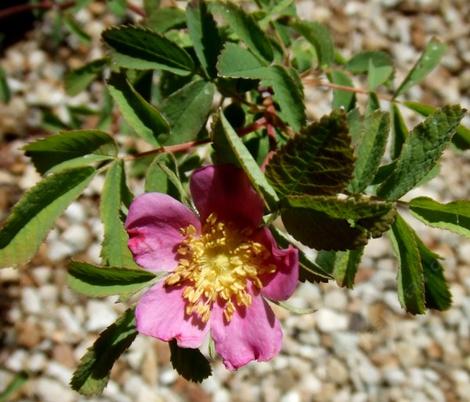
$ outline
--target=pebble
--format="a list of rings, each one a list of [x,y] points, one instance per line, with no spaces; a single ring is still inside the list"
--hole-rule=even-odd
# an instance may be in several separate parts
[[[81,223],[85,221],[87,215],[84,206],[78,202],[72,202],[67,208],[64,212],[65,216],[73,223]]]
[[[82,225],[78,224],[73,224],[64,231],[62,235],[63,239],[73,248],[73,252],[83,251],[91,241],[90,234],[87,228]]]
[[[25,312],[32,315],[42,313],[43,311],[42,301],[38,291],[36,288],[28,287],[24,287],[22,290],[22,298],[21,300],[22,306]]]
[[[41,402],[74,402],[76,399],[76,395],[74,391],[72,391],[68,385],[63,385],[60,383],[51,379],[47,378],[40,377],[36,382],[34,389],[37,396]]]
[[[332,309],[340,311],[344,311],[346,309],[348,302],[348,297],[347,299],[346,291],[338,289],[339,290],[334,290],[327,293],[324,298],[324,306]]]
[[[52,262],[56,262],[60,261],[74,253],[74,248],[69,244],[59,240],[52,240],[48,245],[48,249],[47,253],[48,257]]]
[[[346,330],[348,326],[348,320],[347,316],[338,313],[329,309],[323,308],[317,311],[315,316],[318,328],[324,332],[333,332]]]
[[[117,318],[117,314],[114,310],[109,304],[100,301],[90,300],[87,303],[87,316],[88,318],[85,324],[87,331],[100,331],[104,329],[113,323]]]

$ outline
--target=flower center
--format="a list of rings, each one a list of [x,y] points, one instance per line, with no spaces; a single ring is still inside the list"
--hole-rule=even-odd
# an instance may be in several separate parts
[[[182,230],[185,239],[181,242],[177,250],[179,263],[175,271],[166,278],[165,285],[169,286],[180,284],[184,286],[183,297],[186,301],[186,314],[190,315],[194,313],[200,317],[202,321],[207,322],[209,318],[212,304],[217,301],[224,307],[224,317],[227,322],[231,320],[236,307],[248,307],[252,301],[251,295],[246,291],[249,282],[258,289],[262,288],[261,275],[274,272],[275,266],[269,263],[270,253],[263,245],[250,239],[253,232],[249,229],[239,230],[232,225],[218,220],[215,214],[211,214],[207,219],[202,229],[202,234],[198,235],[194,226],[190,225]]]

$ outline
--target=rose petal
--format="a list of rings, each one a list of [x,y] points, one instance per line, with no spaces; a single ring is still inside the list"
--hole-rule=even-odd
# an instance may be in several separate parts
[[[253,296],[252,304],[246,308],[239,309],[234,313],[230,322],[225,322],[223,315],[223,308],[214,302],[210,320],[211,326],[211,335],[214,340],[217,353],[222,357],[225,366],[230,370],[234,370],[254,360],[263,361],[268,361],[278,354],[281,348],[282,340],[282,331],[279,322],[271,309],[265,300],[258,294]]]
[[[175,338],[179,347],[193,348],[197,348],[201,346],[208,331],[209,326],[203,323],[194,316],[188,317],[185,313],[185,302],[182,295],[183,287],[165,287],[163,280],[148,290],[141,298],[136,307],[136,325],[139,332],[145,335],[151,336],[164,341],[169,341]]]
[[[192,174],[190,184],[191,193],[195,204],[201,216],[203,222],[211,213],[215,213],[221,220],[228,221],[238,224],[243,227],[251,227],[259,225],[261,221],[264,209],[264,204],[262,200],[252,187],[246,175],[243,170],[231,165],[211,165],[197,170]]]
[[[146,193],[136,198],[130,206],[125,225],[129,236],[128,245],[137,263],[143,267],[155,271],[170,271],[176,268],[177,264],[176,249],[178,245],[183,239],[180,229],[192,225],[200,232],[200,222],[193,212],[188,208],[168,195],[159,193]]]
[[[299,274],[299,265],[298,250],[294,247],[290,245],[287,249],[280,249],[268,228],[264,228],[256,234],[255,239],[264,245],[272,255],[271,261],[277,268],[275,272],[271,274],[263,275],[260,277],[263,287],[261,291],[262,295],[272,300],[285,300],[290,297],[297,287]]]

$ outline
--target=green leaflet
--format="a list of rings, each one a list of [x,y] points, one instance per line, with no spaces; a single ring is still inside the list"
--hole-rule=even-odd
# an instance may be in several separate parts
[[[318,122],[312,124],[303,130],[301,134],[288,141],[284,147],[277,151],[266,167],[266,177],[278,193],[286,195],[299,194],[324,195],[329,194],[335,194],[344,190],[352,175],[354,160],[345,112],[335,111],[329,116],[325,116]]]
[[[353,288],[356,273],[364,251],[364,247],[360,247],[356,249],[344,251],[320,251],[315,262],[323,268],[326,271],[332,274],[339,286],[350,288]]]
[[[115,102],[118,106],[123,116],[127,122],[135,131],[135,132],[149,143],[158,146],[160,138],[169,132],[169,124],[159,110],[145,100],[130,84],[123,74],[113,74],[108,81],[108,89]]]
[[[65,170],[48,176],[27,192],[15,206],[6,221],[0,233],[0,268],[25,264],[36,252],[47,233],[57,218],[74,199],[78,197],[90,182],[95,173],[95,169],[88,167],[77,168]]]
[[[212,103],[215,91],[215,86],[210,82],[202,80],[196,80],[189,83],[163,100],[160,106],[162,112],[170,124],[170,134],[166,138],[162,138],[162,142],[166,145],[172,145],[194,140],[203,128],[212,109]]]
[[[128,269],[120,267],[100,266],[95,266],[84,262],[72,261],[69,266],[67,278],[67,283],[72,290],[81,294],[92,297],[103,297],[115,295],[127,296],[140,290],[149,285],[156,277],[153,273],[144,270]]]
[[[104,238],[102,244],[101,256],[105,265],[120,267],[138,268],[134,261],[131,253],[128,247],[128,236],[121,219],[121,207],[125,199],[126,181],[124,167],[124,161],[118,160],[112,164],[107,173],[100,201],[100,214],[104,227]]]
[[[117,154],[117,146],[113,138],[104,132],[97,130],[75,130],[64,132],[35,141],[24,146],[25,155],[30,157],[36,169],[39,173],[44,174],[54,171],[56,172],[68,168],[86,166],[91,163],[113,159]]]
[[[83,395],[88,396],[98,395],[102,393],[109,379],[110,372],[114,363],[120,356],[133,342],[137,334],[135,324],[134,309],[129,309],[121,315],[118,320],[101,333],[95,342],[81,359],[78,367],[74,373],[70,383],[71,388]]]
[[[10,100],[11,98],[11,94],[10,89],[7,82],[6,75],[4,69],[0,67],[0,102],[7,104]]]
[[[346,63],[345,68],[351,72],[355,74],[365,73],[369,72],[370,67],[372,62],[374,66],[379,67],[389,66],[393,66],[393,62],[391,58],[387,53],[380,51],[365,51],[356,54]]]
[[[208,78],[215,78],[217,74],[216,68],[217,58],[222,48],[222,42],[214,18],[207,9],[206,1],[196,1],[189,2],[186,11],[186,17],[189,33],[197,56],[204,72]]]
[[[409,203],[409,207],[414,216],[426,224],[437,228],[450,230],[462,236],[470,237],[470,201],[466,200],[459,200],[443,204],[426,197],[421,197],[413,199]]]
[[[266,63],[273,61],[273,50],[269,39],[266,34],[258,25],[254,18],[239,7],[233,3],[227,2],[222,3],[211,3],[211,7],[214,12],[222,16],[225,21],[228,24],[228,28],[236,34],[247,46],[254,54]]]
[[[452,296],[450,292],[449,287],[444,275],[444,270],[439,261],[440,257],[427,248],[418,236],[414,232],[423,268],[425,291],[425,303],[427,308],[434,309],[442,311],[450,308],[452,301]]]
[[[392,227],[391,238],[400,263],[397,280],[398,282],[398,295],[400,303],[406,311],[415,314],[423,314],[425,311],[425,290],[423,268],[420,253],[415,235],[413,231],[403,219],[398,215]]]
[[[274,210],[279,199],[276,193],[268,182],[254,159],[240,138],[230,125],[223,113],[219,112],[217,121],[213,131],[213,140],[216,153],[222,154],[226,157],[229,157],[232,162],[242,167],[256,191],[264,198],[266,206]]]
[[[202,353],[198,349],[184,348],[178,346],[175,339],[169,342],[171,357],[171,362],[173,367],[181,376],[187,380],[199,383],[212,374],[212,370],[208,361]]]
[[[394,96],[396,97],[406,92],[411,87],[415,85],[421,81],[438,65],[446,50],[447,46],[436,39],[434,37],[426,46],[422,54],[417,62],[413,67],[395,92]]]
[[[113,49],[112,56],[112,60],[118,65],[122,67],[134,69],[159,69],[169,71],[179,75],[188,75],[192,73],[194,69],[194,64],[191,58],[187,52],[176,44],[165,37],[157,33],[143,27],[135,26],[122,26],[108,29],[102,33],[103,40]]]
[[[347,112],[354,108],[356,100],[355,94],[352,92],[334,89],[333,92],[333,98],[332,105],[333,109],[339,109],[344,108]],[[353,83],[349,76],[343,72],[339,70],[334,70],[327,74],[329,81],[342,86],[354,87]]]
[[[404,143],[409,134],[408,129],[397,104],[392,102],[390,111],[392,124],[392,131],[393,135],[392,140],[392,147],[391,156],[393,160],[399,157]]]
[[[279,115],[281,119],[291,126],[294,131],[298,131],[305,125],[306,119],[303,90],[298,74],[294,69],[289,70],[280,65],[274,65],[266,67],[248,50],[241,48],[240,46],[229,43],[224,48],[219,58],[217,66],[220,76],[231,78],[260,79],[260,86],[272,87],[274,93],[273,97],[280,107]]]
[[[390,128],[390,123],[389,114],[377,110],[365,116],[363,124],[363,133],[359,144],[356,150],[356,160],[354,168],[353,177],[348,188],[354,193],[360,193],[372,182],[378,170],[383,154],[384,154]]]
[[[470,149],[470,129],[462,124],[457,127],[456,133],[452,139],[453,144],[458,148],[462,150]],[[407,101],[401,103],[408,108],[424,116],[428,116],[436,111],[438,109],[433,106],[417,102]]]
[[[327,28],[321,24],[317,22],[305,21],[296,19],[292,19],[289,25],[307,39],[315,49],[319,62],[321,66],[328,66],[332,64],[335,56],[334,44],[330,34]]]
[[[294,244],[287,234],[282,231],[274,226],[271,226],[271,232],[274,236],[278,245],[283,248],[287,248],[291,243],[298,249],[300,270],[299,275],[299,280],[303,282],[308,281],[313,283],[318,282],[327,282],[333,278],[330,272],[328,272],[318,265],[299,248],[298,245]]]
[[[394,171],[377,190],[377,195],[382,198],[389,200],[394,200],[398,199],[405,194],[424,178],[432,169],[440,157],[444,149],[450,141],[464,113],[460,106],[446,106],[426,118],[424,122],[416,126],[410,133],[404,143]]]
[[[328,250],[340,250],[355,249],[366,244],[370,237],[379,237],[383,233],[388,230],[395,217],[395,209],[393,203],[374,201],[368,199],[340,198],[333,196],[289,196],[281,200],[281,214],[283,222],[287,230],[295,239],[312,248]]]
[[[171,29],[181,28],[184,27],[186,20],[184,11],[179,8],[175,7],[167,7],[163,8],[153,7],[146,14],[145,25],[152,29],[154,31],[158,33],[164,33]]]
[[[90,35],[86,32],[83,29],[80,25],[75,19],[71,13],[65,13],[64,20],[65,25],[71,33],[72,33],[82,42],[86,44],[90,44],[92,39]]]

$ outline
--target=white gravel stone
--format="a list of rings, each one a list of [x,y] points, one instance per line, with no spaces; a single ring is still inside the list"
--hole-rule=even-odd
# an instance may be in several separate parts
[[[347,309],[346,308],[348,303],[348,299],[346,294],[345,291],[339,289],[337,290],[333,290],[327,293],[324,298],[324,306],[335,310],[343,311]]]
[[[40,285],[44,285],[48,283],[51,277],[52,271],[51,273],[51,268],[46,266],[39,266],[37,267],[36,267],[30,271],[32,275],[36,282]]]
[[[65,230],[62,236],[65,241],[73,248],[74,252],[83,251],[87,246],[90,242],[91,238],[88,229],[82,225],[78,224],[73,224]]]
[[[72,377],[72,370],[60,364],[53,361],[52,361],[47,364],[47,366],[46,371],[47,375],[60,381],[62,384],[67,385],[69,384]]]
[[[13,267],[6,267],[8,268],[4,268],[0,269],[0,281],[3,282],[9,282],[18,281],[20,278],[20,274],[18,269]]]
[[[66,385],[63,385],[58,382],[48,378],[39,378],[36,382],[34,389],[38,397],[41,402],[74,402],[76,399],[76,395],[74,391],[72,391],[70,387]]]
[[[387,383],[394,386],[400,385],[406,382],[407,377],[403,371],[397,368],[388,368],[384,370],[383,375],[384,378]]]
[[[29,314],[40,314],[43,309],[42,301],[38,291],[36,288],[28,287],[24,287],[22,290],[22,297],[21,301],[24,311]]]
[[[282,397],[280,402],[301,402],[301,398],[299,393],[296,391],[290,391],[283,396]]]
[[[329,332],[342,331],[347,329],[348,325],[348,320],[347,316],[338,313],[330,309],[322,308],[316,313],[316,317],[317,325],[320,330],[324,332]]]
[[[72,246],[67,243],[63,242],[59,240],[56,240],[49,243],[48,250],[47,254],[49,259],[53,262],[57,262],[73,254],[74,250]]]
[[[167,370],[163,370],[160,375],[160,382],[165,385],[169,385],[173,383],[178,377],[178,375],[176,371],[172,369],[165,369]]]
[[[458,247],[458,254],[461,261],[467,264],[470,264],[470,241],[466,241]]]
[[[117,314],[111,306],[107,303],[99,301],[91,300],[87,302],[87,313],[88,319],[86,323],[86,329],[89,331],[100,331],[104,329],[113,323],[117,318]]]
[[[57,315],[60,321],[61,325],[65,328],[68,333],[75,334],[83,334],[83,327],[77,316],[74,314],[72,312],[68,306],[60,306],[57,310]]]
[[[9,356],[5,364],[6,368],[15,372],[18,372],[22,370],[25,366],[26,362],[28,358],[27,353],[23,350],[16,350]]]
[[[72,202],[67,208],[64,212],[65,215],[71,222],[76,223],[81,223],[85,221],[86,217],[86,212],[84,206],[78,202]]]
[[[35,353],[27,359],[26,366],[27,370],[31,371],[32,372],[37,372],[41,371],[45,368],[47,361],[47,357],[42,353],[36,352],[38,353]]]

